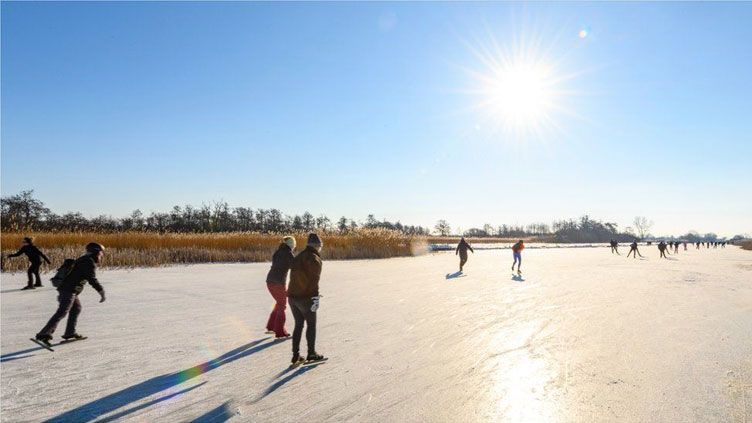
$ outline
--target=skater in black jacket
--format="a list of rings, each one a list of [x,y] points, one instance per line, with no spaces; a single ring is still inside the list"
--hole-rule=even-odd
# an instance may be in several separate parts
[[[610,239],[610,245],[612,253],[616,253],[617,255],[621,255],[618,253],[618,243],[617,241],[612,239],[611,241]]]
[[[658,248],[660,252],[660,257],[663,258],[667,258],[666,254],[667,250],[667,245],[664,241],[660,241],[659,245],[658,243]]]
[[[315,348],[316,328],[316,313],[319,307],[319,283],[322,267],[322,261],[320,255],[320,251],[323,246],[323,242],[316,233],[311,233],[308,237],[306,248],[293,259],[290,271],[290,280],[287,293],[289,303],[295,322],[293,334],[292,350],[293,354],[292,361],[293,366],[304,361],[299,353],[300,342],[304,325],[306,324],[307,356],[305,361],[310,362],[326,360],[324,356],[317,353]]]
[[[473,248],[467,243],[464,237],[462,237],[459,243],[456,248],[455,253],[460,255],[460,264],[459,271],[462,272],[464,266],[468,259],[467,251],[470,250],[474,254]]]
[[[25,254],[29,260],[30,266],[27,271],[28,277],[28,283],[26,287],[22,288],[23,290],[34,289],[37,287],[43,287],[39,273],[41,265],[42,259],[48,264],[51,263],[48,257],[37,248],[33,243],[31,237],[25,237],[22,247],[14,254],[10,254],[6,257],[10,258],[17,257],[23,254]],[[36,282],[34,285],[34,278]]]
[[[295,238],[291,236],[285,236],[272,258],[272,264],[266,279],[267,287],[275,302],[274,308],[270,315],[266,325],[267,333],[274,333],[277,338],[288,338],[290,335],[285,328],[286,316],[285,312],[287,304],[286,287],[287,276],[294,257],[293,252],[296,246]]]
[[[76,259],[70,272],[58,288],[58,299],[59,305],[57,310],[42,330],[36,335],[36,339],[49,346],[52,335],[60,321],[67,315],[68,317],[66,330],[62,338],[66,340],[76,340],[86,338],[76,332],[76,323],[82,307],[78,297],[82,291],[87,281],[100,295],[100,303],[105,301],[105,293],[103,288],[96,277],[96,265],[101,259],[104,253],[104,248],[100,243],[92,242],[86,246],[86,254]]]
[[[633,256],[636,260],[636,258],[638,254],[641,258],[642,257],[638,250],[638,244],[636,240],[630,245],[630,250],[628,253],[627,257],[629,257],[630,254],[634,253]]]

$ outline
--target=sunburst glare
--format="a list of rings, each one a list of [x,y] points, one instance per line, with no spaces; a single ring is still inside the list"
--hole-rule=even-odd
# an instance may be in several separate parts
[[[517,34],[507,46],[500,46],[494,37],[489,37],[488,41],[470,47],[480,64],[473,68],[464,67],[472,79],[472,87],[467,91],[478,99],[472,108],[479,111],[481,124],[475,127],[489,128],[495,134],[500,133],[517,140],[542,138],[550,134],[564,131],[558,119],[563,115],[575,116],[575,112],[566,106],[566,97],[576,92],[564,83],[573,78],[578,72],[566,73],[562,66],[562,49],[555,48],[556,37],[551,37],[550,43],[544,43],[543,37],[526,37],[522,34]]]

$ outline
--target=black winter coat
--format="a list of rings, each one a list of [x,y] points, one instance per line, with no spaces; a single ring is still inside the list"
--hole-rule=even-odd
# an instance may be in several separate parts
[[[470,245],[464,240],[463,241],[462,239],[456,248],[455,252],[460,254],[461,256],[466,257],[468,249],[472,252],[474,253],[474,251]]]
[[[9,258],[16,257],[25,254],[28,258],[31,263],[36,264],[41,264],[41,260],[44,259],[49,265],[50,261],[34,244],[28,244],[30,245],[25,245],[14,254],[7,255]]]
[[[314,248],[309,246],[295,257],[291,265],[290,280],[287,293],[289,297],[311,298],[319,295],[319,283],[322,267],[322,261],[318,251]]]
[[[81,293],[87,281],[90,283],[93,288],[99,292],[103,292],[103,288],[96,277],[96,266],[95,259],[89,253],[77,258],[72,271],[63,281],[58,290],[77,294]]]
[[[294,258],[291,248],[287,244],[282,243],[274,254],[272,260],[272,264],[267,276],[266,281],[268,283],[285,284],[290,267]]]

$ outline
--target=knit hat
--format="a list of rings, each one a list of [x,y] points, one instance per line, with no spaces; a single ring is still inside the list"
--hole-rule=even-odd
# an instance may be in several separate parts
[[[308,237],[307,244],[307,245],[315,248],[319,248],[323,246],[323,243],[319,236],[315,233],[310,233]]]
[[[29,244],[32,244],[33,239],[30,237],[24,237],[24,241]]]
[[[285,236],[283,239],[283,243],[287,245],[292,249],[294,249],[296,246],[296,241],[294,237],[290,236]]]

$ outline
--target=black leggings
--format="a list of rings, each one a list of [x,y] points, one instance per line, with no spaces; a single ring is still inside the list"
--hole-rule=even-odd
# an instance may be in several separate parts
[[[288,297],[288,302],[292,311],[295,322],[293,333],[292,348],[293,353],[299,353],[299,350],[302,334],[304,324],[307,325],[306,336],[308,352],[309,355],[315,353],[316,323],[316,312],[311,312],[311,307],[313,303],[311,298],[303,297]]]
[[[468,258],[467,254],[460,254],[460,271],[461,271],[468,260]]]
[[[28,284],[29,286],[33,285],[34,281],[34,276],[37,285],[41,285],[41,280],[39,272],[41,263],[31,263],[27,271],[28,279]]]

